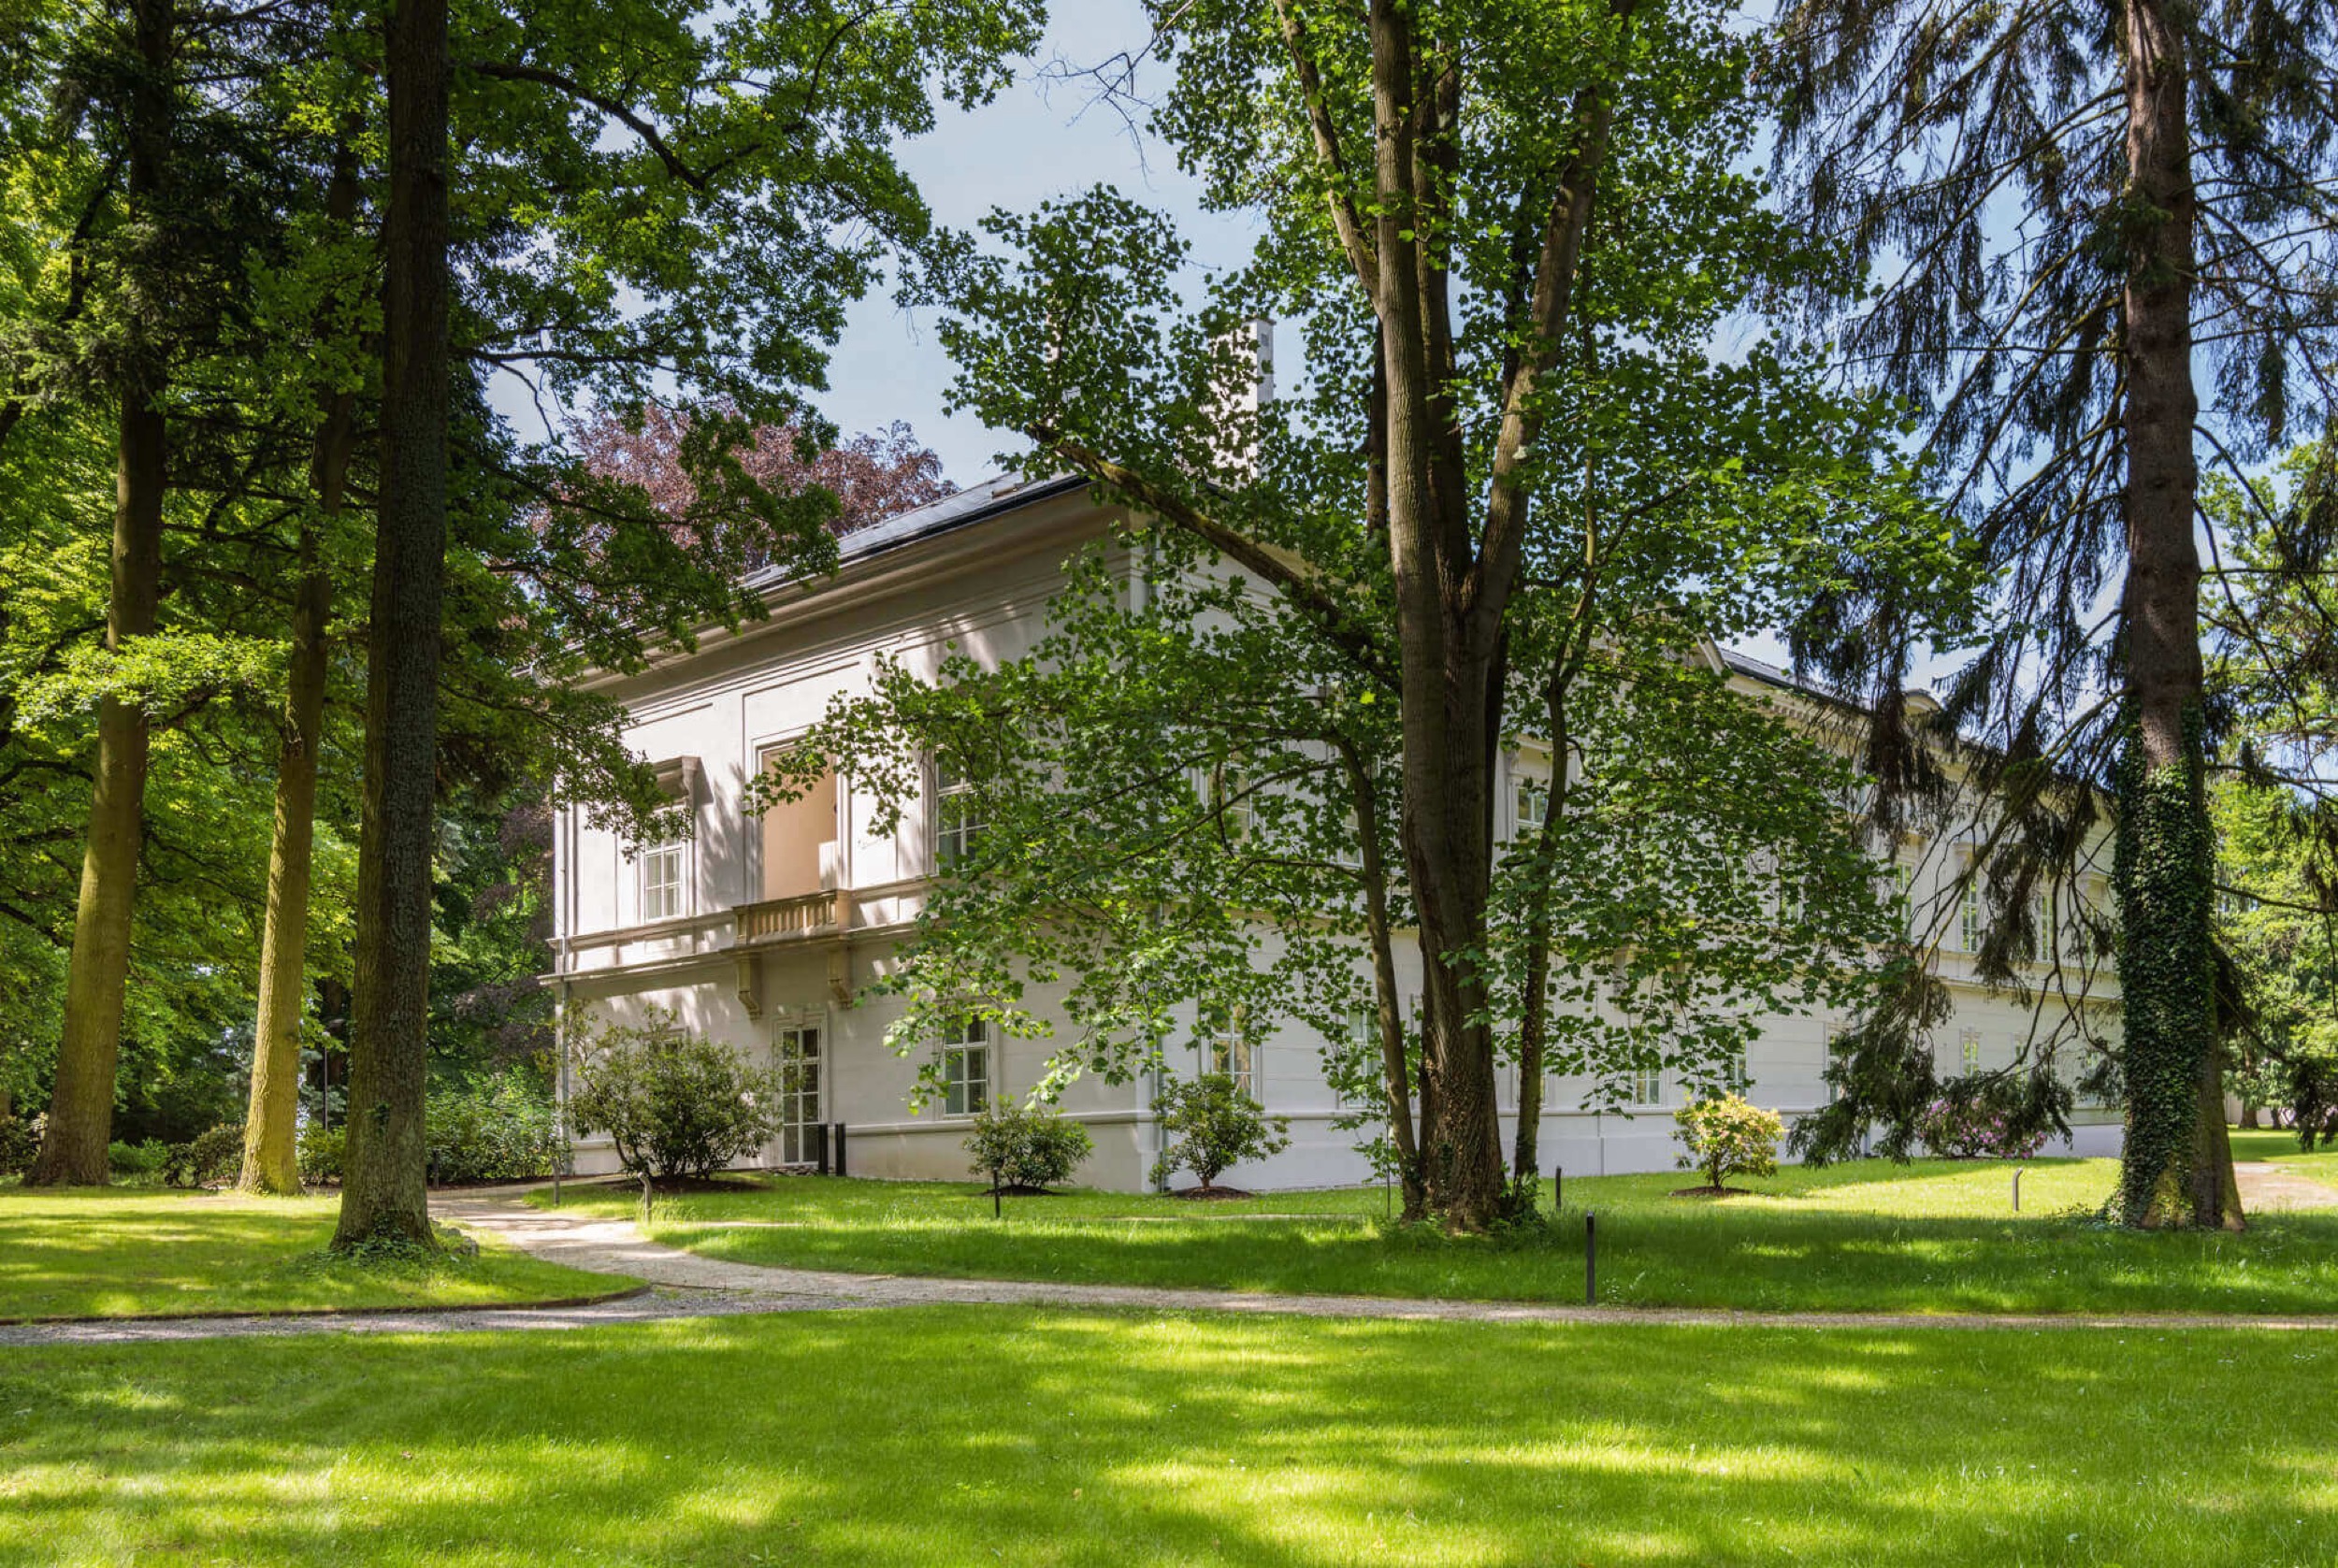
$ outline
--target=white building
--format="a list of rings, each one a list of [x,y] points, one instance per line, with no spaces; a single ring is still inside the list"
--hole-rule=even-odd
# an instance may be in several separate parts
[[[947,1101],[913,1115],[906,1104],[918,1065],[895,1054],[883,1038],[900,1003],[862,989],[908,929],[945,845],[934,780],[927,779],[928,812],[897,838],[873,832],[871,802],[838,778],[757,819],[742,809],[745,784],[823,714],[834,697],[864,692],[881,654],[930,674],[949,644],[989,660],[1013,659],[1038,640],[1066,558],[1106,535],[1111,518],[1078,481],[994,481],[846,538],[840,572],[808,584],[774,580],[763,586],[771,616],[605,686],[630,712],[629,744],[652,761],[696,827],[687,840],[636,847],[565,811],[556,822],[554,985],[564,1002],[632,1022],[652,1005],[761,1062],[798,1064],[787,1130],[762,1154],[769,1166],[812,1160],[827,1126],[844,1124],[852,1175],[964,1178],[964,1121],[985,1100],[1025,1094],[1045,1072],[1046,1041],[933,1041],[953,1086]],[[1253,1188],[1336,1185],[1363,1178],[1366,1166],[1320,1072],[1319,1042],[1296,1027],[1235,1063],[1263,1104],[1292,1122],[1290,1148],[1227,1179]],[[1670,1168],[1676,1085],[1654,1075],[1635,1086],[1646,1103],[1624,1114],[1580,1111],[1584,1084],[1552,1079],[1540,1136],[1545,1160],[1584,1174]],[[1976,985],[1958,948],[1977,947],[1978,912],[1947,911],[1940,972],[1956,999],[1956,1015],[1936,1033],[1945,1072],[2006,1064],[2032,1032],[2031,1011]],[[1117,1087],[1086,1076],[1060,1102],[1096,1140],[1082,1182],[1118,1189],[1142,1188],[1160,1144],[1144,1081]],[[1841,1017],[1775,1017],[1748,1052],[1749,1097],[1791,1116],[1825,1103],[1823,1067]],[[1918,910],[1940,899],[1968,849],[1945,842],[1907,846],[1901,869]],[[1708,648],[1739,685],[1818,714],[1822,705],[1774,668]],[[1508,834],[1541,765],[1512,757],[1496,831]],[[2082,1113],[2075,1152],[2115,1153],[2115,1118]],[[579,1147],[581,1171],[615,1168],[605,1143]],[[2115,997],[2106,975],[2086,988]]]

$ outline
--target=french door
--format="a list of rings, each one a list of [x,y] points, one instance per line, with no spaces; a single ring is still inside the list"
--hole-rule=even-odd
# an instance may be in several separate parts
[[[781,1025],[776,1030],[775,1059],[780,1080],[780,1163],[807,1164],[817,1160],[816,1129],[821,1121],[822,1044],[820,1025],[809,1023]]]

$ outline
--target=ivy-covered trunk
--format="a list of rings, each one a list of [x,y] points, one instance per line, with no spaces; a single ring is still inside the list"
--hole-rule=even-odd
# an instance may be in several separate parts
[[[109,694],[100,700],[94,782],[70,957],[56,1074],[42,1143],[26,1180],[31,1185],[104,1185],[108,1179],[108,1154],[128,970],[150,747],[149,718],[140,702]],[[154,630],[160,593],[161,549],[167,453],[162,352],[133,324],[116,383],[119,410],[117,487],[106,642],[110,652]],[[124,103],[125,187],[132,222],[149,223],[167,175],[173,101],[169,79],[175,32],[174,0],[142,0],[131,11],[137,56]]]
[[[369,625],[366,741],[344,1187],[335,1246],[346,1248],[377,1240],[429,1247],[425,1115],[440,600],[446,533],[450,348],[448,7],[445,0],[399,0],[387,17],[389,202],[385,220],[380,513]]]
[[[2203,683],[2198,610],[2201,568],[2195,538],[2198,471],[2192,445],[2199,405],[2193,379],[2191,324],[2197,209],[2188,143],[2185,40],[2164,0],[2126,0],[2122,45],[2128,116],[2128,269],[2124,296],[2129,572],[2123,611],[2131,730],[2121,768],[2116,869],[2123,936],[2120,957],[2128,1107],[2121,1198],[2129,1224],[2240,1228],[2243,1222],[2224,1118],[2213,994],[2212,880],[2215,847],[2204,794],[2201,727]]]

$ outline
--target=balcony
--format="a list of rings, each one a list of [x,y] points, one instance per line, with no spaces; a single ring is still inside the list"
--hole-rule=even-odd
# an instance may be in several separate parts
[[[737,907],[734,912],[736,945],[744,946],[843,934],[849,923],[849,894],[844,889],[831,888],[814,893],[767,900]]]

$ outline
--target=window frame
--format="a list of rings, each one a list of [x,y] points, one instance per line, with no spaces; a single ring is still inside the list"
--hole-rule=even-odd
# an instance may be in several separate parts
[[[994,1062],[986,1019],[964,1018],[945,1027],[939,1048],[944,1089],[944,1115],[975,1117],[987,1111],[994,1096]],[[979,1072],[968,1070],[978,1065]]]
[[[932,824],[934,869],[938,874],[954,871],[967,860],[989,825],[979,809],[979,798],[973,781],[937,755],[933,767],[934,788]]]
[[[773,1066],[779,1077],[780,1122],[778,1137],[782,1164],[813,1164],[814,1128],[820,1124],[825,1114],[826,1074],[826,1020],[806,1013],[778,1017],[773,1023],[772,1044]],[[808,1091],[801,1086],[801,1077],[808,1066],[811,1084]],[[809,1100],[809,1115],[797,1118]],[[807,1034],[811,1041],[809,1051],[802,1049]]]
[[[692,882],[688,838],[671,838],[640,847],[635,856],[638,871],[637,891],[640,923],[644,925],[688,917],[692,911]],[[672,869],[671,880],[653,880],[652,868],[670,859]],[[670,894],[672,907],[653,913],[651,908],[653,894]]]
[[[1213,1036],[1203,1043],[1201,1049],[1202,1071],[1208,1074],[1223,1074],[1233,1079],[1235,1090],[1254,1102],[1263,1104],[1257,1091],[1260,1047],[1245,1035],[1236,1032]],[[1226,1065],[1220,1066],[1221,1057]]]

